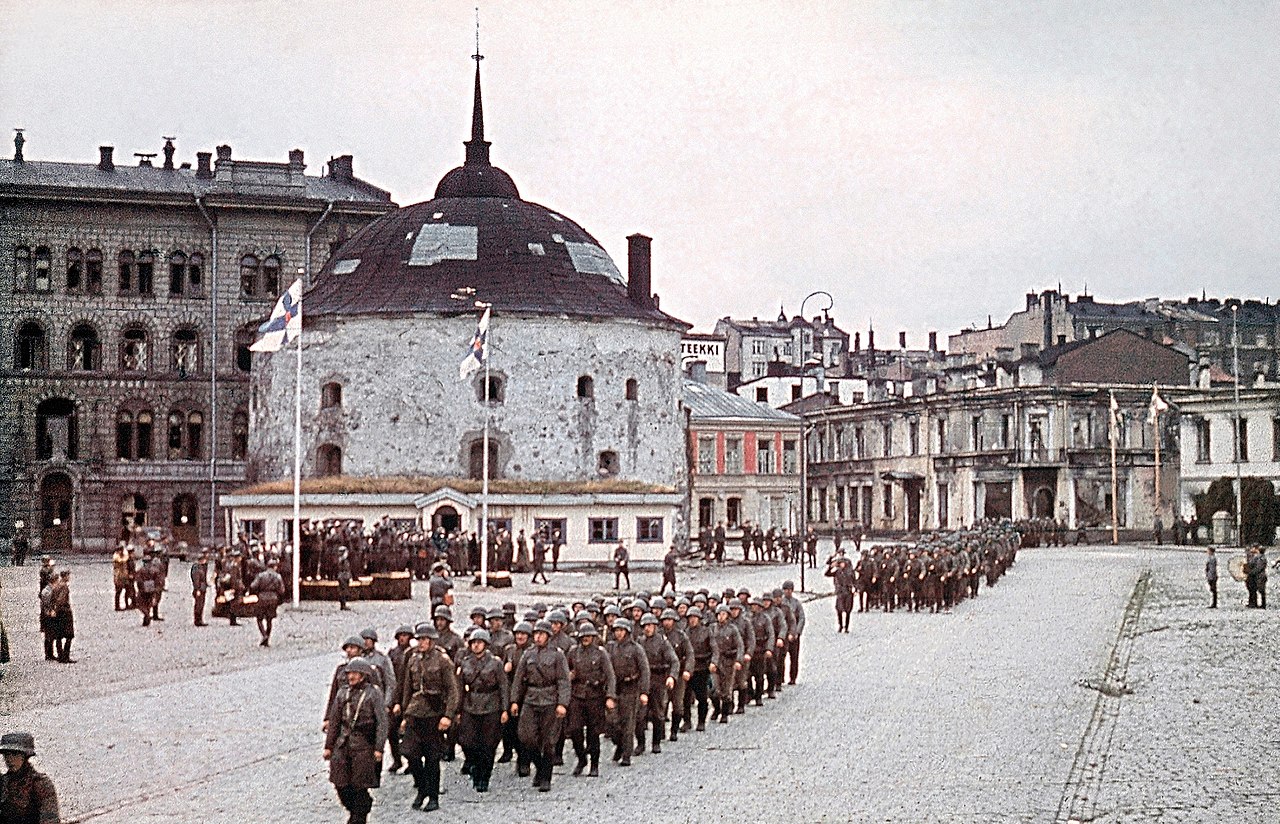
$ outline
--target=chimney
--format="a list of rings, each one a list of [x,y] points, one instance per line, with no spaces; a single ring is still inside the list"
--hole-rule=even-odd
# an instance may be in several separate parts
[[[875,343],[874,330],[868,330],[868,350],[875,352]]]
[[[197,164],[196,177],[199,179],[208,179],[212,178],[211,159],[211,153],[207,152],[197,152]]]
[[[25,141],[23,134],[23,129],[15,129],[14,146],[14,151],[13,162],[20,163],[24,162],[23,148]]]
[[[861,352],[861,336],[860,332],[855,332],[853,342],[853,352]]]
[[[907,334],[904,330],[899,333],[899,348],[903,350],[907,349]]]
[[[353,159],[352,155],[343,155],[338,157],[332,158],[328,161],[329,176],[339,181],[345,182],[349,182],[354,179],[353,166]]]
[[[226,160],[227,161],[231,160],[232,152],[232,148],[226,144],[216,147],[216,155],[219,162]]]
[[[105,171],[114,171],[113,152],[113,147],[109,146],[100,146],[100,160],[98,166],[99,169]]]
[[[628,297],[634,303],[648,306],[651,302],[651,238],[638,233],[628,236]]]
[[[300,149],[294,149],[289,152],[289,165],[292,166],[301,167],[305,168],[304,159],[304,152]]]
[[[928,335],[928,347],[930,352],[938,352],[937,341],[937,337],[938,333],[935,331],[930,331]]]
[[[1042,318],[1043,329],[1042,342],[1043,348],[1048,348],[1052,345],[1053,337],[1053,319],[1052,302],[1054,293],[1049,291],[1045,291],[1042,296],[1043,317]]]
[[[1028,292],[1026,295],[1026,308],[1028,311],[1034,309],[1038,302],[1038,295],[1034,292]]]
[[[172,171],[174,168],[174,160],[175,148],[173,142],[173,138],[166,137],[163,149],[164,158],[163,169]]]

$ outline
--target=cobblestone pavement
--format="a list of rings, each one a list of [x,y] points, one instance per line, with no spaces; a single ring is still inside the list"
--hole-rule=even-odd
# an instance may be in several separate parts
[[[453,821],[498,822],[579,819],[609,811],[608,819],[690,821],[733,809],[733,798],[770,805],[779,817],[797,821],[975,822],[1067,821],[1076,814],[1102,821],[1271,821],[1280,769],[1265,758],[1280,739],[1273,709],[1279,684],[1270,613],[1242,609],[1243,587],[1224,579],[1222,610],[1205,610],[1200,557],[1186,552],[1109,549],[1023,551],[1011,575],[950,615],[855,614],[852,634],[836,635],[829,598],[810,602],[801,683],[771,703],[642,757],[627,771],[603,764],[601,779],[574,778],[558,771],[551,794],[535,793],[503,766],[483,800],[450,768],[442,809]],[[35,732],[42,766],[57,781],[67,820],[95,822],[335,822],[343,820],[320,756],[321,705],[342,636],[374,623],[384,635],[424,613],[422,601],[355,605],[349,614],[323,603],[282,611],[275,647],[261,649],[252,628],[191,627],[184,569],[174,569],[163,609],[169,621],[143,630],[136,614],[111,611],[108,564],[78,567],[72,581],[78,632],[74,667],[43,663],[34,624],[34,568],[0,570],[4,611],[16,657],[0,685],[0,727]],[[560,574],[547,586],[477,594],[462,586],[456,610],[513,599],[522,605],[608,589],[612,582],[599,574]],[[732,567],[683,573],[680,586],[777,585],[796,568]],[[386,776],[376,795],[373,821],[415,821],[408,777]],[[828,581],[809,571],[808,589],[829,594]],[[636,574],[637,587],[657,585],[658,574]],[[1131,694],[1106,680],[1121,676]]]

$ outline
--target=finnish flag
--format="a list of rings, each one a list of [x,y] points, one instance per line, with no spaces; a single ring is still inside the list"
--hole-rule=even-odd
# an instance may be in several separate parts
[[[490,319],[490,308],[486,307],[471,341],[465,359],[460,363],[459,372],[459,380],[465,380],[483,366],[487,358],[487,336]]]
[[[279,298],[268,320],[259,327],[259,338],[249,347],[252,352],[276,352],[301,335],[302,327],[302,282],[299,278]]]

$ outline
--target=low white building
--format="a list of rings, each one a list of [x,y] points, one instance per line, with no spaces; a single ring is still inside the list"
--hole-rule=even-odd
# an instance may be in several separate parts
[[[1219,389],[1180,397],[1176,402],[1181,419],[1180,511],[1189,518],[1195,511],[1191,496],[1206,491],[1213,482],[1223,477],[1235,478],[1237,471],[1237,452],[1233,426],[1238,427],[1243,448],[1239,455],[1239,474],[1243,477],[1259,477],[1280,485],[1280,388],[1241,389],[1238,407],[1232,389]]]

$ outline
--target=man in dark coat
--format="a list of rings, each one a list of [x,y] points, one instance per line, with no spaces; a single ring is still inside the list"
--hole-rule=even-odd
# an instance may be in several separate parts
[[[577,761],[572,774],[579,777],[590,762],[589,776],[599,776],[600,737],[605,725],[607,713],[616,709],[616,679],[608,653],[598,644],[599,630],[590,622],[582,622],[577,632],[579,644],[570,650],[567,657],[570,669],[571,699],[568,716],[568,736],[572,742]]]
[[[433,644],[440,635],[433,625],[423,622],[414,629],[419,647],[409,655],[397,702],[392,711],[402,715],[403,751],[418,792],[411,808],[432,811],[439,808],[440,761],[445,748],[445,736],[459,710],[461,698],[453,663],[445,653]]]
[[[539,621],[533,629],[534,646],[520,658],[513,684],[510,713],[519,718],[518,731],[521,741],[532,754],[535,770],[534,787],[543,793],[550,790],[552,765],[561,725],[567,715],[571,692],[567,659],[561,651],[549,645],[552,629],[549,621]]]
[[[381,763],[388,730],[388,719],[384,696],[378,687],[369,683],[374,667],[362,658],[355,658],[346,664],[346,684],[340,687],[328,709],[325,746],[323,756],[330,763],[330,778],[343,805],[350,813],[349,824],[365,824],[372,805],[369,789],[380,786]]]
[[[615,580],[614,590],[619,590],[621,581],[625,578],[626,582],[626,589],[631,590],[629,575],[629,553],[624,544],[620,541],[614,551],[613,556],[613,561]]]
[[[0,736],[0,753],[3,757],[7,770],[0,778],[0,822],[19,824],[57,824],[60,820],[56,791],[52,782],[47,776],[31,767],[30,759],[35,753],[33,735],[25,732],[12,732]]]
[[[350,585],[352,578],[352,569],[348,547],[342,546],[339,550],[339,560],[336,578],[338,586],[338,596],[340,604],[340,610],[349,610],[348,603],[350,596]]]
[[[467,644],[469,652],[463,654],[458,669],[462,693],[461,714],[457,738],[466,756],[474,789],[481,793],[488,792],[497,746],[501,738],[502,725],[508,720],[509,686],[502,664],[488,649],[491,641],[490,633],[484,629],[477,629],[470,634]]]
[[[71,645],[74,638],[74,620],[69,588],[71,574],[70,570],[65,568],[59,571],[58,579],[51,584],[50,624],[55,646],[55,654],[58,662],[66,664],[75,663],[75,660],[70,658]]]
[[[190,575],[193,591],[193,610],[194,626],[200,627],[207,626],[203,619],[203,615],[208,587],[208,553],[202,550],[197,559],[191,564]]]
[[[268,647],[279,603],[285,592],[285,586],[282,576],[278,573],[279,561],[272,557],[266,569],[258,573],[250,584],[248,592],[258,598],[255,613],[256,622],[261,635],[260,646]]]

